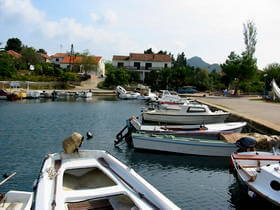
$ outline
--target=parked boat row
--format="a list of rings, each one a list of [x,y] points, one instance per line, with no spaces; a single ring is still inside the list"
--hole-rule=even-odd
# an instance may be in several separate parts
[[[29,99],[48,98],[61,98],[72,97],[91,98],[92,96],[92,92],[88,91],[74,91],[76,92],[70,91],[55,91],[57,90],[51,91],[32,90],[18,89],[1,89],[0,92],[0,99],[11,100]]]
[[[155,100],[157,96],[153,93],[150,92],[152,91],[148,88],[149,89],[140,89],[140,92],[128,91],[127,91],[121,86],[117,86],[116,88],[116,92],[118,96],[120,99],[131,100],[135,99],[140,100]]]
[[[168,105],[163,108],[161,102],[157,101],[159,105],[157,109],[147,109],[142,112],[142,118],[143,122],[152,122],[158,125],[142,124],[137,118],[133,117],[127,120],[126,125],[116,136],[115,145],[119,145],[124,140],[135,149],[162,152],[168,152],[192,155],[231,157],[231,161],[238,178],[245,187],[250,197],[262,197],[275,204],[280,206],[280,154],[273,149],[274,152],[256,151],[257,143],[257,139],[239,134],[244,126],[246,126],[246,122],[224,122],[229,115],[229,113],[221,111],[211,111],[209,107],[205,105],[198,104],[188,101],[181,104],[177,103],[173,103],[169,100],[170,103],[162,103]],[[232,138],[240,135],[240,138]]]

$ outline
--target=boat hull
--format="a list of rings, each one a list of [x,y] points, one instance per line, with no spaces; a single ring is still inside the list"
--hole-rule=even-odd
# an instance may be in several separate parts
[[[236,171],[237,177],[240,180],[241,184],[247,186],[247,191],[251,191],[255,193],[259,196],[269,201],[278,206],[280,206],[280,200],[279,191],[272,189],[271,185],[272,181],[276,181],[279,183],[280,179],[278,170],[279,168],[279,162],[280,158],[279,155],[274,155],[273,153],[263,152],[257,152],[244,152],[243,154],[250,156],[250,155],[255,156],[262,156],[264,159],[259,158],[255,159],[245,159],[239,160],[235,159],[233,155],[231,157],[234,167]],[[264,157],[275,157],[275,160],[268,160]],[[250,169],[249,175],[243,170],[247,170]],[[251,178],[250,175],[253,176],[254,174],[254,179]],[[257,164],[260,166],[252,167]],[[243,167],[241,169],[240,165]],[[276,156],[278,156],[278,160],[277,158]]]
[[[226,120],[229,115],[228,113],[219,114],[207,115],[174,115],[162,114],[146,113],[142,113],[142,117],[144,121],[155,122],[159,122],[173,124],[189,124],[216,123],[222,123]]]
[[[153,150],[160,151],[176,153],[195,155],[208,156],[216,156],[229,157],[232,153],[236,151],[237,147],[233,144],[229,143],[226,143],[222,141],[217,141],[211,140],[205,141],[197,139],[196,140],[192,139],[186,140],[171,139],[159,138],[151,136],[132,135],[133,144],[134,148],[139,149]]]

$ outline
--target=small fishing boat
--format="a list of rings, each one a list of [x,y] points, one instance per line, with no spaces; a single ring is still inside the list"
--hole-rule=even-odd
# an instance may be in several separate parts
[[[238,178],[241,182],[250,197],[261,197],[279,206],[280,206],[280,193],[279,195],[280,187],[280,163],[279,165],[280,158],[280,154],[273,152],[245,152],[235,153],[231,155],[231,159],[234,167],[237,173]]]
[[[78,95],[78,97],[87,98],[91,98],[92,96],[92,92],[88,92],[82,91],[84,92],[79,92]]]
[[[138,149],[142,149],[160,151],[185,154],[207,156],[217,156],[230,157],[230,155],[238,149],[236,144],[217,139],[216,140],[210,139],[205,139],[182,137],[176,137],[172,135],[149,134],[145,133],[132,133],[132,143],[134,148]]]
[[[119,98],[121,99],[125,99],[129,100],[130,99],[138,99],[136,98],[140,97],[140,93],[137,92],[127,91],[122,87],[121,86],[117,86],[116,88],[116,92],[117,92]]]
[[[179,95],[175,94],[171,94],[168,90],[161,90],[162,94],[161,94],[160,98],[159,98],[155,101],[159,103],[159,104],[174,105],[182,105],[186,103],[188,103],[190,102],[186,99],[182,99]]]
[[[162,126],[154,125],[144,125],[139,122],[135,117],[131,117],[128,121],[127,123],[128,127],[132,126],[135,131],[148,133],[169,135],[189,137],[196,138],[204,138],[208,139],[212,137],[216,139],[221,133],[239,133],[241,132],[243,128],[248,123],[244,122],[237,122],[221,123],[211,124],[189,125],[160,125]]]
[[[191,104],[189,103],[184,105],[178,110],[156,110],[146,111],[142,112],[142,118],[144,121],[157,122],[161,122],[171,124],[191,124],[214,123],[223,123],[228,116],[229,116],[229,112],[218,111],[212,112],[207,105],[195,104]]]
[[[8,209],[15,210],[30,210],[31,208],[33,196],[33,192],[17,191],[10,190],[5,194],[0,193],[0,210],[10,210]],[[0,182],[0,185],[4,184],[6,182],[14,176],[16,175],[16,172],[13,173],[5,178],[4,180]]]
[[[34,189],[35,200],[34,205],[34,210],[51,209],[141,209],[179,209],[178,207],[135,172],[133,169],[129,168],[107,152],[98,150],[80,150],[78,151],[69,144],[72,140],[76,146],[79,147],[83,138],[80,138],[80,143],[76,144],[78,141],[74,140],[73,133],[72,138],[64,140],[64,152],[60,153],[49,154],[44,160],[40,174],[36,182]]]

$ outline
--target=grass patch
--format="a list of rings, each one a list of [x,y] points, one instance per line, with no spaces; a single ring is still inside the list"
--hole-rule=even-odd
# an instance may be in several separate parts
[[[260,98],[256,99],[250,99],[248,100],[255,101],[262,101],[268,103],[276,103],[280,104],[280,100],[271,100]]]

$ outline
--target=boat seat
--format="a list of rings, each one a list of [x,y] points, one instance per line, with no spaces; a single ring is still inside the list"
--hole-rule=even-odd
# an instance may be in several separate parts
[[[113,208],[108,199],[104,199],[100,200],[90,201],[86,201],[75,203],[70,203],[67,205],[68,209],[69,210],[87,210],[92,209],[92,210],[96,209],[101,210],[105,209],[108,210],[113,210]]]
[[[278,161],[279,160],[280,162],[280,155],[246,155],[234,154],[232,155],[233,159],[251,160],[274,160]]]
[[[248,182],[254,182],[256,180],[257,174],[256,168],[244,168],[244,167],[239,165],[240,170],[242,170],[244,174],[248,177],[249,177]]]
[[[68,191],[71,190],[90,189],[95,189],[97,188],[116,185],[112,180],[99,169],[97,168],[93,168],[93,169],[84,174],[79,176],[74,174],[81,170],[80,169],[70,170],[67,174],[67,169],[65,172],[63,176],[63,188]]]
[[[135,205],[129,197],[125,195],[116,195],[112,196],[106,197],[100,199],[83,201],[79,202],[71,203],[67,203],[68,210],[74,210],[79,209],[79,210],[98,209],[104,209],[108,210],[115,209],[130,210],[134,207],[135,208],[136,207]]]

